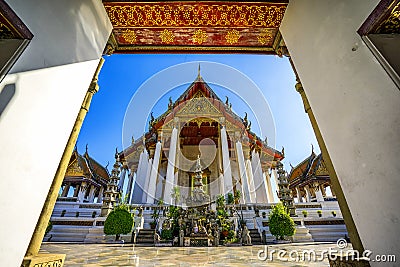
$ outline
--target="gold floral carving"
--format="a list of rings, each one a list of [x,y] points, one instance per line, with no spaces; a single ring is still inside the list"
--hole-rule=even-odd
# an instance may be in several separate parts
[[[390,14],[387,19],[386,19],[381,23],[377,29],[376,33],[391,34],[396,34],[400,33],[400,3],[397,3],[392,9]]]
[[[329,173],[323,160],[322,160],[317,169],[315,173],[316,175],[320,176],[325,175],[329,175]]]
[[[140,3],[116,3],[104,1],[104,5],[110,19],[114,27],[177,27],[181,26],[198,27],[223,26],[260,27],[277,28],[281,23],[287,4],[255,3],[210,3],[204,2],[200,3],[192,2]]]
[[[203,116],[208,115],[218,115],[222,113],[215,107],[214,108],[213,104],[205,97],[201,98],[193,98],[189,100],[185,103],[185,106],[177,113],[180,115],[199,115]]]
[[[79,165],[76,159],[68,166],[65,176],[79,176],[83,175],[83,171]]]
[[[257,37],[259,43],[263,45],[267,44],[272,41],[274,37],[273,36],[273,32],[268,29],[264,29]]]
[[[123,39],[127,42],[132,44],[136,42],[137,37],[134,31],[128,29],[124,31],[121,36],[122,36]]]
[[[165,29],[160,33],[160,37],[163,43],[172,43],[174,41],[175,35],[170,31],[166,29]]]
[[[238,31],[234,29],[235,30],[232,30],[228,31],[225,37],[227,42],[232,45],[233,44],[237,43],[240,37],[240,35],[239,31]]]
[[[206,32],[200,29],[196,30],[192,37],[192,41],[195,43],[201,44],[206,41],[208,37]]]

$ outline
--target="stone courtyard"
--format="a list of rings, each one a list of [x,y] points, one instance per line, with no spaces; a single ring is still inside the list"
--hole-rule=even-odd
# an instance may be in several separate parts
[[[257,258],[259,250],[265,250],[265,246],[215,247],[141,247],[130,244],[87,244],[65,243],[43,243],[41,249],[41,253],[63,253],[67,254],[64,266],[68,267],[77,266],[148,266],[267,266],[329,266],[328,258],[325,256],[323,260],[311,261],[301,261],[289,260],[289,252],[296,250],[299,254],[303,251],[315,251],[317,259],[321,258],[322,252],[330,249],[338,249],[336,243],[313,243],[270,245],[267,246],[269,252],[281,250],[287,251],[286,255],[280,259],[276,259],[277,253],[274,254],[275,259],[272,261],[268,260],[264,261]],[[350,249],[350,246],[345,249]]]

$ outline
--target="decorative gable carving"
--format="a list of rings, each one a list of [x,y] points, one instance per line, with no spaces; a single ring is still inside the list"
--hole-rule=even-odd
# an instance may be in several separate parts
[[[204,96],[201,92],[197,92],[194,96],[194,97],[189,100],[187,100],[183,105],[185,106],[176,114],[179,115],[195,115],[203,117],[207,117],[207,115],[214,116],[220,116],[221,112],[209,101],[207,97]]]
[[[79,165],[77,160],[75,159],[68,167],[65,176],[83,176],[83,171],[81,167]]]

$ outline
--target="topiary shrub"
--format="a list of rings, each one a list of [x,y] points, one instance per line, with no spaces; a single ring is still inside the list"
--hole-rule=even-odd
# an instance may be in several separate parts
[[[104,233],[107,235],[116,235],[116,241],[119,240],[121,234],[128,234],[132,229],[133,224],[133,220],[132,216],[128,210],[122,207],[120,208],[117,207],[116,209],[110,212],[110,213],[107,217],[104,224]]]
[[[172,234],[172,230],[168,229],[163,229],[161,232],[161,239],[164,240],[172,240],[173,235]]]
[[[285,236],[293,236],[295,232],[295,224],[292,218],[290,217],[282,203],[278,203],[277,205],[273,206],[272,211],[270,214],[269,219],[269,229],[271,233],[271,234],[275,236],[277,240],[284,240]]]

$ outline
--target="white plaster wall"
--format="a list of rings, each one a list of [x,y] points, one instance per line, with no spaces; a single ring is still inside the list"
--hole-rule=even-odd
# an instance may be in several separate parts
[[[83,1],[79,0],[38,0],[34,1],[18,0],[8,0],[7,2],[10,6],[27,26],[34,36],[30,44],[24,52],[22,56],[10,71],[12,72],[18,72],[86,61],[97,59],[102,52],[112,27],[101,1],[95,0],[87,0]]]
[[[400,198],[398,191],[400,187],[400,166],[398,162],[400,151],[400,92],[356,32],[361,25],[377,4],[379,0],[328,0],[297,0],[290,2],[281,27],[283,36],[300,77],[336,170],[341,185],[364,247],[378,254],[398,253],[400,245],[400,237],[397,233],[400,226],[400,217],[398,205]]]
[[[7,84],[15,84],[15,94],[0,118],[0,163],[0,204],[3,213],[0,230],[0,266],[20,266],[38,219],[46,197],[80,107],[100,58],[101,54],[111,30],[111,26],[100,1],[93,0],[87,1],[67,0],[53,1],[47,0],[35,1],[9,0],[8,3],[34,34],[32,41],[14,66],[9,75],[0,83],[0,91]]]

